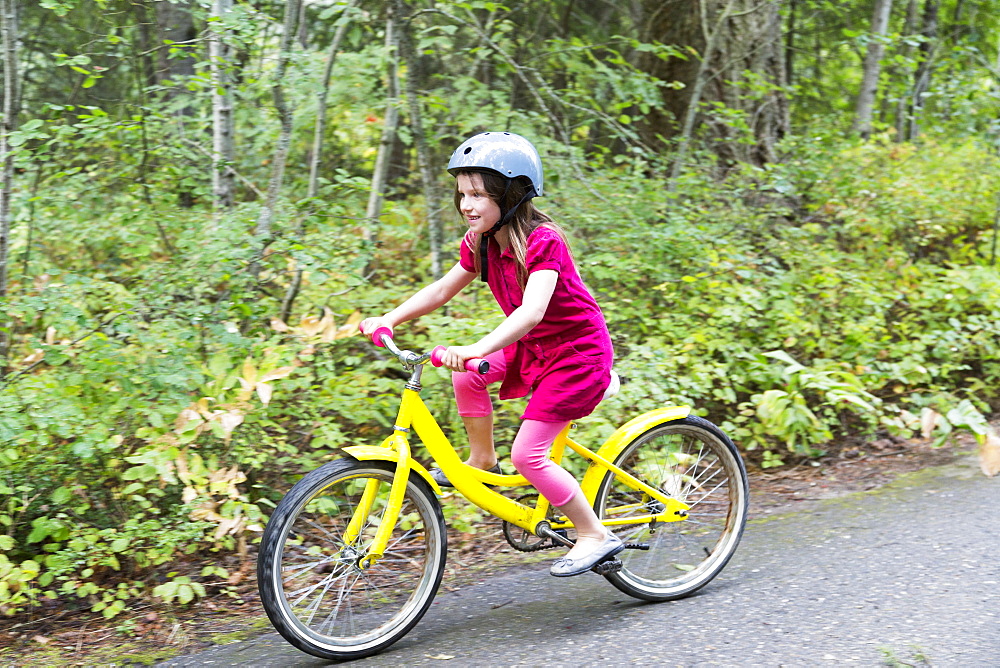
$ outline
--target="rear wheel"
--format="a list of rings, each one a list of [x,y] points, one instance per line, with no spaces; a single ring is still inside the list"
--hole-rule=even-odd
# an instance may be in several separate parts
[[[744,465],[732,441],[713,424],[698,417],[691,416],[654,427],[629,443],[615,460],[615,464],[637,478],[690,506],[688,519],[682,521],[637,524],[613,527],[623,542],[648,543],[649,550],[628,549],[619,555],[624,568],[604,576],[618,589],[637,598],[653,601],[671,600],[690,595],[711,581],[725,566],[737,548],[746,522],[748,505],[748,483]],[[634,490],[617,480],[614,472],[609,472],[602,481],[595,498],[595,510],[599,517],[619,519],[662,512],[662,504],[642,492]]]
[[[384,514],[395,467],[394,463],[343,459],[331,462],[307,475],[291,489],[275,509],[262,538],[258,562],[258,583],[262,603],[277,632],[300,650],[324,659],[353,659],[375,654],[400,639],[419,621],[431,603],[440,583],[446,561],[446,532],[441,507],[429,486],[414,472],[409,477],[400,515],[383,556],[370,566],[363,562]],[[356,529],[348,527],[357,515]]]

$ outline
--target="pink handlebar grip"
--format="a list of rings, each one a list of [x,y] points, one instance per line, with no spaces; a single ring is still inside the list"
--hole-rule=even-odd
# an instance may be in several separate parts
[[[371,339],[376,346],[383,347],[382,336],[388,336],[391,340],[393,337],[393,331],[388,327],[382,326],[384,327],[379,327],[369,335]]]
[[[487,360],[479,358],[465,360],[465,368],[469,371],[478,373],[482,375],[488,373],[490,364]],[[447,349],[443,346],[437,346],[432,350],[430,360],[433,366],[438,367],[442,366],[441,356]]]

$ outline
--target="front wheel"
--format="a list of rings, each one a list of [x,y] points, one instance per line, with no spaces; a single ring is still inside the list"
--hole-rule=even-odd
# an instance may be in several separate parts
[[[341,459],[325,464],[300,480],[277,506],[262,537],[258,561],[258,583],[262,605],[275,628],[290,644],[314,656],[333,660],[355,659],[375,654],[403,637],[419,620],[431,604],[440,583],[446,560],[446,531],[441,507],[428,484],[411,472],[396,527],[390,537],[383,556],[371,566],[364,561],[384,513],[396,465],[387,462]]]
[[[613,527],[624,542],[649,544],[649,550],[629,549],[619,555],[624,568],[604,576],[618,589],[636,598],[652,601],[672,600],[688,596],[707,584],[722,570],[736,550],[746,522],[749,496],[745,467],[732,441],[713,424],[695,415],[656,426],[636,438],[624,448],[614,463],[641,481],[690,506],[688,519],[674,522],[651,522]],[[662,504],[644,493],[630,488],[618,480],[613,472],[608,472],[599,486],[594,507],[599,517],[619,519],[662,513]]]

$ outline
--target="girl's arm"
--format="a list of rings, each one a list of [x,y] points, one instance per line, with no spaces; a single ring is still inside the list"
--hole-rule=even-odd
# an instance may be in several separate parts
[[[446,275],[434,282],[424,287],[390,312],[380,317],[369,318],[360,323],[360,330],[364,333],[373,332],[379,327],[384,326],[392,329],[397,325],[416,318],[431,312],[448,302],[459,292],[468,285],[476,278],[477,274],[473,272],[468,272],[457,263],[450,269]]]
[[[449,347],[441,357],[443,365],[455,371],[465,371],[464,363],[466,359],[482,358],[519,340],[539,323],[544,317],[556,285],[559,274],[553,270],[540,270],[530,274],[525,289],[522,305],[515,310],[492,332],[473,345]]]

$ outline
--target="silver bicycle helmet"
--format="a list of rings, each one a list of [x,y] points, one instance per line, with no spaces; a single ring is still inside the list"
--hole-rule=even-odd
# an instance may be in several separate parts
[[[448,165],[448,172],[455,177],[461,170],[490,170],[506,177],[508,191],[513,180],[519,177],[527,177],[532,185],[517,204],[505,211],[501,204],[501,218],[491,229],[484,233],[480,248],[480,277],[483,282],[487,282],[489,274],[488,261],[488,249],[490,240],[502,227],[510,222],[520,206],[534,197],[543,195],[543,173],[540,157],[531,142],[519,135],[508,132],[484,132],[467,139],[453,153]]]
[[[535,148],[530,141],[519,135],[507,132],[485,132],[473,136],[461,144],[452,155],[448,165],[448,172],[454,176],[458,171],[466,169],[489,169],[509,178],[524,176],[528,178],[534,187],[536,196],[543,196],[543,173],[541,160]]]

